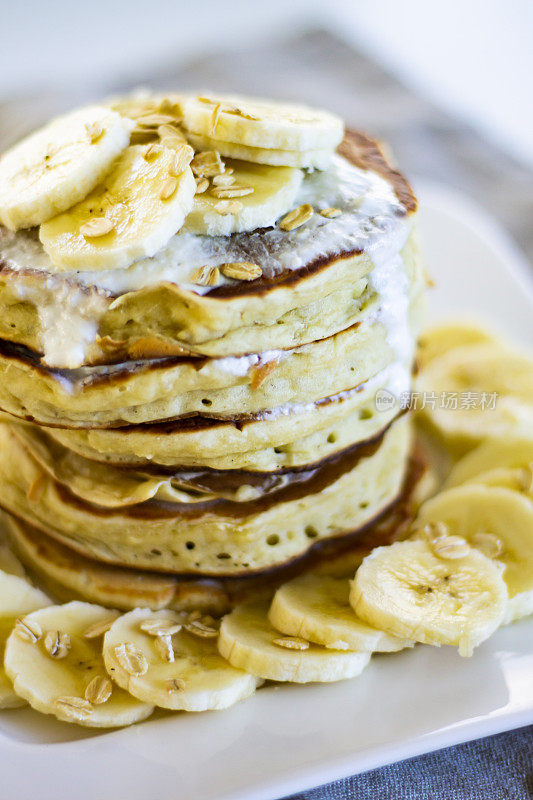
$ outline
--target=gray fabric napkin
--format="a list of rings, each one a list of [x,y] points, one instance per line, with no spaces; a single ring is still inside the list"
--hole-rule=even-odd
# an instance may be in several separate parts
[[[528,800],[533,797],[533,726],[526,728],[471,742],[415,758],[292,796],[291,800]]]

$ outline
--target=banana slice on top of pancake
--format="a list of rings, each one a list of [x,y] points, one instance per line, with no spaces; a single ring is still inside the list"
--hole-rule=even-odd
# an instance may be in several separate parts
[[[148,609],[137,609],[118,618],[104,637],[104,659],[108,672],[117,683],[137,698],[167,709],[199,712],[227,708],[253,694],[259,682],[256,677],[232,666],[218,654],[216,644],[218,631],[216,627],[203,621],[185,618],[170,611],[152,612]]]
[[[246,670],[265,679],[300,683],[337,681],[358,676],[369,662],[371,653],[329,649],[312,643],[301,637],[284,635],[273,627],[268,618],[268,604],[258,601],[239,605],[222,620],[218,644],[219,652],[235,667]]]
[[[334,150],[328,149],[287,150],[276,148],[257,147],[234,142],[230,142],[208,136],[187,132],[187,138],[197,151],[216,151],[222,156],[260,164],[275,166],[283,166],[299,168],[314,168],[324,171],[329,166]]]
[[[121,727],[145,719],[153,712],[153,706],[139,701],[112,683],[105,669],[102,656],[102,637],[117,615],[100,606],[75,601],[64,605],[50,606],[25,616],[17,626],[8,639],[5,652],[5,668],[14,685],[17,694],[42,713],[54,715],[61,720],[89,727]]]
[[[15,626],[21,636],[25,636],[30,640],[39,638],[40,633],[39,629],[25,623],[23,616],[33,611],[51,604],[51,600],[40,590],[32,586],[23,578],[0,571],[0,708],[11,708],[24,705],[24,699],[14,691],[13,686],[4,669],[3,662],[4,651],[6,642]]]
[[[198,181],[202,192],[196,194],[193,207],[186,220],[183,230],[194,233],[211,235],[228,235],[235,232],[252,231],[258,228],[274,225],[277,219],[292,208],[304,174],[298,169],[287,167],[275,167],[236,160],[228,160],[223,167],[223,172],[210,178],[199,176]],[[196,158],[193,162],[194,171]]]
[[[0,221],[7,227],[13,230],[38,225],[78,203],[91,192],[110,170],[114,161],[127,146],[134,123],[105,106],[95,105],[79,109],[53,120],[43,128],[27,137],[1,156],[0,163]]]
[[[258,99],[235,95],[215,94],[209,96],[195,95],[176,95],[183,114],[183,125],[189,132],[240,145],[269,149],[300,151],[321,149],[333,150],[343,138],[344,128],[341,118],[331,113],[301,105]]]
[[[426,535],[433,534],[438,544],[440,536],[463,537],[470,545],[504,566],[503,580],[507,587],[508,597],[503,622],[510,622],[533,613],[533,504],[527,495],[505,488],[470,484],[466,484],[440,493],[423,504],[416,523],[417,528]]]
[[[498,565],[480,552],[469,547],[466,541],[458,536],[446,536],[446,540],[432,546],[424,539],[399,542],[392,545],[376,548],[361,564],[351,585],[350,602],[357,615],[368,623],[395,635],[438,646],[442,644],[458,646],[461,655],[470,656],[473,649],[492,634],[503,621],[507,605],[507,590]]]
[[[342,578],[306,574],[284,584],[276,591],[268,614],[269,620],[276,629],[288,636],[297,636],[332,649],[347,650],[393,652],[412,645],[410,641],[392,636],[366,624],[357,617],[349,603],[349,580]]]
[[[187,215],[192,208],[196,185],[189,163],[193,156],[193,150],[187,144],[176,149],[157,144],[129,146],[122,154],[111,173],[86,199],[66,212],[40,226],[40,240],[58,271],[75,269],[92,270],[127,268],[136,260],[153,255],[167,244],[170,239],[182,226]]]
[[[182,112],[178,102],[169,94],[152,92],[146,89],[138,89],[129,94],[108,97],[105,104],[123,116],[132,119],[142,127],[148,129],[156,129],[162,125],[178,124],[182,117]]]

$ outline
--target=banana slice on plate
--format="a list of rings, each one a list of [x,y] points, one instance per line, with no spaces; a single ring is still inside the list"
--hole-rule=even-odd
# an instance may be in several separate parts
[[[187,138],[197,151],[216,151],[222,156],[260,164],[301,168],[314,168],[324,171],[329,166],[334,151],[330,149],[286,150],[274,148],[257,147],[218,139],[208,136],[187,132]]]
[[[455,551],[449,546],[445,558],[437,555],[427,542],[420,539],[377,548],[365,559],[357,571],[351,585],[350,602],[357,615],[368,623],[395,635],[434,645],[448,644],[458,646],[461,655],[471,655],[473,648],[489,637],[503,621],[507,603],[507,590],[498,565],[478,551],[469,547],[464,541],[454,541]]]
[[[525,355],[492,343],[481,343],[456,348],[429,363],[416,382],[416,390],[426,398],[425,407],[420,413],[455,452],[462,453],[489,437],[500,438],[510,435],[529,435],[533,427],[533,362]]]
[[[105,669],[102,656],[102,635],[117,615],[100,606],[75,601],[64,605],[49,606],[26,616],[15,628],[7,641],[5,653],[5,668],[14,685],[17,694],[42,713],[54,715],[61,720],[89,727],[121,727],[145,719],[154,711],[152,706],[141,702],[111,683]]]
[[[418,341],[417,362],[420,369],[424,369],[428,363],[457,347],[474,344],[491,342],[496,343],[495,337],[487,331],[480,327],[465,321],[457,321],[445,323],[423,331]]]
[[[237,607],[222,620],[218,644],[219,652],[235,667],[246,670],[265,679],[298,683],[317,682],[329,682],[352,678],[360,674],[369,661],[371,653],[333,650],[311,643],[303,638],[283,635],[270,624],[268,618],[268,604],[261,602],[251,602]]]
[[[0,160],[0,221],[12,230],[38,225],[74,205],[87,196],[109,171],[114,161],[127,146],[134,123],[108,108],[96,105],[80,109],[51,121],[48,125],[27,137],[4,154]]]
[[[341,650],[394,652],[414,644],[407,640],[398,638],[369,626],[357,618],[349,602],[349,580],[308,574],[297,578],[283,585],[277,590],[270,607],[268,617],[274,628],[289,636],[300,637],[326,647]]]
[[[445,489],[468,483],[478,483],[512,489],[522,492],[527,495],[533,496],[533,438],[527,437],[510,437],[503,439],[490,439],[471,451],[455,464],[445,484]]]
[[[177,98],[183,114],[183,125],[189,132],[243,145],[271,149],[293,150],[334,149],[343,138],[344,126],[340,117],[328,112],[304,106],[234,95],[212,95],[208,96],[178,95]]]
[[[59,271],[77,269],[92,270],[126,268],[138,259],[153,255],[167,244],[170,239],[181,227],[193,204],[196,185],[189,163],[193,155],[192,148],[185,144],[179,151],[156,144],[129,146],[121,156],[111,173],[84,201],[40,226],[40,238],[44,248]]]
[[[510,622],[533,613],[533,503],[527,497],[509,489],[476,485],[465,485],[442,492],[422,505],[416,525],[420,530],[435,531],[439,535],[445,532],[453,536],[459,535],[480,551],[504,565],[503,580],[507,587],[509,600],[506,606],[504,622]]]
[[[14,691],[13,686],[4,669],[3,664],[5,645],[8,638],[16,624],[17,619],[35,610],[51,604],[51,600],[42,592],[20,577],[0,571],[0,708],[12,708],[24,705],[24,700]],[[31,637],[31,631],[26,631],[24,623],[18,624],[24,632]]]
[[[272,167],[240,161],[228,160],[225,165],[225,172],[213,178],[210,187],[195,196],[193,208],[186,220],[183,230],[194,233],[211,235],[228,235],[235,232],[250,231],[263,227],[274,225],[277,219],[292,208],[304,175],[300,170],[288,167]]]
[[[257,678],[231,666],[218,654],[216,644],[218,630],[199,621],[182,625],[182,618],[171,611],[152,612],[147,609],[137,609],[120,617],[104,636],[104,659],[108,672],[117,683],[138,698],[164,708],[197,712],[227,708],[253,694],[259,683]]]

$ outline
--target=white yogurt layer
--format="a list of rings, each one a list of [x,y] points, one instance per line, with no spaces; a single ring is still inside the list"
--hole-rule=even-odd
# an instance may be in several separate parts
[[[30,287],[21,275],[20,286],[21,298],[29,300],[37,305],[42,326],[44,358],[49,365],[72,368],[80,365],[97,332],[99,319],[105,308],[104,298],[109,294],[116,295],[165,282],[171,282],[198,294],[207,293],[211,288],[190,283],[190,275],[201,265],[215,266],[232,261],[251,261],[261,266],[265,277],[270,278],[322,258],[356,250],[368,253],[376,266],[370,276],[372,286],[383,299],[382,314],[389,331],[390,343],[401,358],[413,347],[407,335],[408,284],[399,254],[409,235],[411,221],[389,183],[374,172],[361,170],[336,155],[329,169],[323,172],[316,171],[305,176],[294,205],[310,203],[317,211],[305,225],[290,232],[275,228],[249,233],[213,237],[187,233],[176,233],[166,248],[153,257],[140,260],[125,270],[57,272],[34,232],[4,233],[0,246],[0,257],[14,270],[28,269],[57,274],[47,275],[46,286]],[[338,207],[343,213],[335,219],[324,218],[317,212],[327,207]],[[228,368],[243,369],[243,365],[228,361]],[[72,284],[83,287],[85,291],[72,292]],[[231,284],[235,282],[222,277],[224,283]],[[64,289],[65,281],[71,286],[68,292]]]
[[[33,304],[37,309],[42,334],[43,362],[52,367],[75,369],[85,362],[88,349],[95,340],[99,326],[99,321],[107,306],[106,295],[97,291],[90,291],[78,285],[58,280],[56,276],[47,276],[43,284],[38,285],[26,275],[21,275],[18,281],[12,287],[19,299]]]
[[[279,362],[289,355],[291,351],[281,350],[271,350],[259,353],[242,356],[233,356],[218,358],[215,361],[217,368],[238,377],[247,375],[251,367],[262,365],[275,360]]]
[[[406,242],[408,231],[402,226],[398,226],[382,239],[377,239],[372,242],[367,252],[375,266],[369,275],[370,286],[380,298],[378,319],[385,326],[387,333],[387,341],[401,362],[410,363],[414,355],[415,342],[409,324],[409,282],[401,252]]]

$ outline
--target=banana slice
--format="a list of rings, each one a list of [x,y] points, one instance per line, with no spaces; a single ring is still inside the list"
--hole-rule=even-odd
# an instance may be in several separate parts
[[[253,602],[238,606],[222,620],[218,645],[219,652],[234,666],[248,671],[265,679],[300,683],[315,682],[330,682],[354,677],[360,674],[369,661],[370,652],[338,651],[324,648],[299,637],[284,637],[267,621],[268,605],[261,602]]]
[[[212,137],[188,132],[187,138],[197,151],[218,151],[222,156],[260,164],[264,164],[272,166],[284,166],[300,168],[315,168],[323,171],[329,166],[333,153],[331,149],[287,150],[272,148],[256,147],[238,143],[216,139]]]
[[[159,145],[135,145],[127,148],[106,180],[79,205],[41,225],[40,238],[44,248],[59,271],[75,269],[96,270],[128,267],[137,259],[153,255],[167,244],[170,239],[182,226],[186,216],[192,208],[196,184],[188,163],[192,157],[192,148],[184,147],[181,153]]]
[[[490,342],[456,348],[431,362],[419,377],[416,388],[420,395],[426,397],[425,408],[420,412],[455,452],[461,453],[489,437],[505,437],[509,435],[529,435],[533,427],[533,362],[523,355]]]
[[[457,347],[474,344],[496,342],[495,337],[482,328],[465,321],[458,321],[443,324],[423,331],[418,341],[417,362],[420,369],[424,369],[428,363]]]
[[[511,437],[504,439],[494,439],[488,440],[470,452],[454,465],[444,487],[449,488],[468,483],[478,483],[512,489],[523,492],[528,495],[533,496],[533,439],[525,437]]]
[[[183,230],[198,234],[217,235],[228,235],[235,232],[251,231],[257,228],[273,225],[279,217],[292,208],[304,175],[300,170],[288,167],[272,167],[240,161],[228,160],[225,166],[233,171],[225,176],[230,183],[226,185],[218,185],[214,182],[208,190],[196,195],[193,208],[186,220]],[[232,213],[227,213],[223,207],[225,199],[236,199],[236,206]],[[239,193],[251,190],[247,195]]]
[[[300,637],[326,647],[341,650],[395,652],[414,643],[390,635],[369,626],[357,618],[349,602],[349,580],[308,574],[297,578],[281,586],[274,596],[268,615],[269,620],[274,627],[286,635]]]
[[[18,618],[35,610],[51,604],[49,598],[41,591],[33,587],[25,580],[19,577],[0,571],[0,708],[12,708],[24,705],[24,700],[18,696],[4,670],[3,663],[5,644]]]
[[[114,680],[134,696],[161,707],[176,710],[199,711],[224,709],[253,694],[258,684],[257,678],[231,666],[218,654],[216,646],[217,630],[201,624],[186,626],[197,633],[183,629],[178,615],[169,611],[152,612],[148,609],[137,609],[120,617],[105,635],[104,646],[104,658],[107,670]]]
[[[156,128],[162,124],[175,123],[181,119],[182,113],[178,103],[173,99],[172,95],[151,92],[145,89],[141,89],[129,94],[110,97],[106,99],[106,105],[124,116],[136,121],[140,119],[140,124],[147,128]]]
[[[507,587],[509,598],[505,613],[504,622],[510,622],[533,613],[533,503],[528,498],[508,489],[473,485],[465,485],[444,491],[422,505],[417,522],[417,527],[422,529],[427,525],[434,530],[443,526],[452,535],[458,534],[471,544],[504,565],[503,579]]]
[[[103,632],[116,615],[101,606],[76,601],[63,605],[47,607],[26,616],[8,639],[5,652],[5,668],[14,685],[16,692],[38,711],[55,716],[61,720],[89,727],[116,727],[128,725],[147,718],[153,712],[153,707],[143,703],[113,685],[106,674],[101,652]],[[37,641],[26,632],[26,628],[41,634]]]
[[[436,555],[427,542],[420,539],[377,548],[365,559],[357,571],[351,585],[350,602],[356,613],[368,623],[395,635],[434,645],[457,645],[461,655],[471,655],[473,648],[490,636],[503,621],[507,602],[507,591],[498,565],[476,550],[466,547],[466,553],[459,558],[442,558]]]
[[[328,112],[303,106],[234,95],[199,96],[185,95],[177,97],[183,114],[183,125],[190,132],[238,144],[260,148],[290,150],[334,149],[343,138],[344,128],[342,120],[337,116]]]
[[[0,161],[0,221],[12,230],[38,225],[71,207],[87,196],[109,171],[114,161],[127,146],[134,123],[108,108],[96,105],[80,109],[52,121],[43,128],[24,139],[3,155]]]

